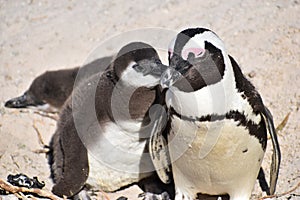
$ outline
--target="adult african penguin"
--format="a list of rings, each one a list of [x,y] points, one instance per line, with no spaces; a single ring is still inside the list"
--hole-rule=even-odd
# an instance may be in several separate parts
[[[171,166],[176,190],[176,200],[185,199],[196,199],[198,194],[221,195],[229,195],[230,199],[237,200],[249,199],[261,166],[267,143],[267,133],[270,133],[274,149],[271,169],[270,194],[274,194],[280,163],[280,151],[271,115],[264,105],[260,96],[253,85],[245,78],[235,60],[229,56],[221,39],[213,32],[204,28],[192,28],[181,31],[170,45],[169,52],[170,67],[162,74],[161,85],[165,93],[165,104],[167,108],[169,120],[167,127],[163,133],[153,129],[150,141],[150,150],[154,164],[163,180],[167,177],[164,173],[169,172],[168,162]],[[165,143],[169,143],[165,149],[161,148]],[[166,167],[165,171],[160,169]],[[167,155],[162,156],[162,152]]]

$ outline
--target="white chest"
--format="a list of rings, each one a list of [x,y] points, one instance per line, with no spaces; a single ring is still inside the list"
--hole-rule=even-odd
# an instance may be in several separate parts
[[[119,126],[114,123],[110,123],[105,126],[105,131],[101,135],[97,143],[97,147],[88,152],[89,166],[89,175],[87,183],[100,188],[105,191],[113,191],[121,187],[138,181],[145,177],[149,176],[153,170],[153,166],[150,158],[148,154],[144,153],[146,142],[146,140],[141,140],[139,136],[139,132],[127,132]],[[135,123],[135,127],[139,126]]]
[[[181,120],[175,116],[171,123],[172,130],[168,138],[169,142],[169,147],[176,189],[180,188],[181,193],[193,199],[197,193],[216,194],[229,194],[232,199],[241,194],[250,195],[259,171],[263,157],[264,152],[257,138],[250,135],[245,127],[241,126],[235,126],[238,124],[232,120],[226,120],[211,122],[201,122],[195,123]]]

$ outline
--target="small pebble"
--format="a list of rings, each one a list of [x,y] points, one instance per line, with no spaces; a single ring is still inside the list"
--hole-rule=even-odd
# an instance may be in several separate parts
[[[256,76],[256,72],[254,71],[252,71],[247,74],[248,76],[248,77],[252,78]]]

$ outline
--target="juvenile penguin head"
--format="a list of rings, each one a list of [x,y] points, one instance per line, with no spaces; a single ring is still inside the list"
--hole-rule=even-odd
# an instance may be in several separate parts
[[[47,71],[34,79],[29,88],[24,94],[18,97],[9,100],[5,103],[5,107],[12,108],[28,108],[40,110],[48,112],[58,112],[63,105],[65,101],[71,93],[73,89],[74,82],[78,71],[78,67],[73,69],[69,69],[53,71]]]
[[[13,98],[9,100],[5,103],[5,107],[10,108],[35,108],[40,109],[44,108],[47,103],[42,97],[43,97],[43,94],[42,94],[44,86],[45,85],[41,80],[44,75],[45,74],[38,76],[32,83],[30,87],[27,91],[24,92],[24,94],[18,97]]]
[[[136,87],[148,87],[150,88],[154,86],[159,84],[160,77],[167,67],[161,63],[161,61],[155,49],[151,46],[145,43],[141,42],[132,42],[123,47],[119,52],[114,62],[114,69],[119,80],[120,80],[129,85]]]
[[[224,75],[227,68],[231,68],[231,64],[222,40],[213,32],[204,28],[192,28],[181,31],[171,43],[169,47],[169,57],[170,67],[165,72],[162,77],[161,82],[162,87],[168,87],[173,86],[184,92],[191,92],[199,90],[207,86],[215,84],[224,79]]]

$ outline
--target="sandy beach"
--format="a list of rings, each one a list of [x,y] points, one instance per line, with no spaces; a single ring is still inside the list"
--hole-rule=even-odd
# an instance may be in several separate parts
[[[126,38],[126,32],[131,31],[138,33],[137,40],[141,37],[148,37],[163,53],[167,48],[167,44],[177,32],[189,27],[206,27],[217,33],[223,40],[229,53],[235,58],[240,65],[242,70],[256,87],[263,98],[264,103],[272,112],[275,125],[280,124],[287,114],[291,114],[285,127],[278,134],[282,155],[282,160],[276,194],[280,194],[289,191],[300,182],[300,66],[300,2],[296,0],[290,1],[283,0],[251,1],[234,0],[200,1],[191,0],[181,1],[176,0],[132,1],[99,1],[95,0],[81,1],[64,0],[60,1],[40,0],[26,0],[14,1],[0,0],[0,117],[0,178],[5,180],[8,174],[24,173],[30,176],[37,176],[40,180],[45,181],[47,190],[51,190],[52,182],[50,178],[50,171],[45,154],[38,154],[33,151],[41,148],[37,134],[37,129],[41,134],[44,141],[48,145],[57,123],[52,119],[39,115],[30,110],[22,110],[8,109],[4,107],[4,102],[13,97],[20,95],[27,89],[34,78],[47,70],[53,70],[80,66],[98,56],[106,56],[114,51],[118,43],[116,37]],[[138,199],[138,194],[142,192],[136,185],[128,189],[108,195],[112,200],[124,195],[130,199]],[[269,141],[263,164],[267,177],[271,161],[271,141]],[[300,199],[300,187],[294,191],[279,198],[272,199]],[[257,183],[253,192],[252,199],[257,199],[263,195]],[[149,29],[167,33],[160,36],[160,40],[151,37]],[[110,48],[109,41],[117,42]],[[167,60],[166,55],[162,53],[162,60]],[[166,44],[157,42],[163,40]]]

